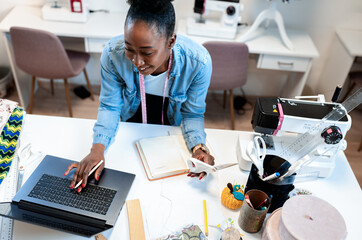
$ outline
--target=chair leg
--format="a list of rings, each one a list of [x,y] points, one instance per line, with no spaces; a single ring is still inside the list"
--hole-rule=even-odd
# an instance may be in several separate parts
[[[94,101],[94,97],[92,89],[88,76],[85,67],[83,70],[85,78],[86,78],[88,88],[90,92],[90,95],[92,96],[90,96],[93,101]]]
[[[226,108],[226,104],[227,90],[224,90],[223,99],[223,108],[225,109]]]
[[[53,79],[50,79],[51,91],[52,96],[54,96],[54,84]]]
[[[231,89],[229,90],[230,104],[230,109],[231,125],[231,129],[234,130],[235,128],[234,113],[234,107],[233,94],[233,90]]]
[[[68,105],[68,108],[70,117],[73,117],[72,111],[71,102],[69,91],[67,79],[65,78],[64,80],[65,92]]]
[[[34,95],[35,85],[36,81],[36,77],[34,76],[32,76],[32,83],[30,96],[30,100],[29,104],[28,113],[31,114],[32,112],[33,105]]]

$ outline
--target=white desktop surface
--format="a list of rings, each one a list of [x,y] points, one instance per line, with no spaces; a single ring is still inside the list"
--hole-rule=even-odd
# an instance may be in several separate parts
[[[266,29],[262,28],[258,28],[245,43],[248,47],[250,53],[255,54],[267,54],[279,56],[301,57],[308,58],[315,58],[319,56],[318,51],[309,35],[304,31],[297,30],[287,29],[287,34],[294,46],[293,50],[288,49],[282,42],[278,30],[275,28],[270,28]],[[186,22],[185,20],[180,20],[177,25],[177,32],[186,35],[194,40],[199,43],[202,44],[208,41],[229,41],[238,42],[242,35],[246,32],[248,28],[244,27],[239,27],[235,39],[230,40],[226,39],[218,38],[205,37],[192,35],[187,35]]]
[[[58,36],[69,37],[78,37],[83,38],[88,37],[101,38],[105,38],[109,39],[122,33],[124,29],[125,14],[117,13],[91,13],[87,22],[85,23],[75,23],[55,21],[47,21],[42,18],[41,8],[22,5],[16,5],[9,13],[0,24],[0,31],[9,32],[12,26],[17,26],[40,29],[54,33]]]
[[[343,29],[341,28],[336,30],[336,33],[339,38],[345,47],[348,51],[350,55],[355,56],[362,56],[362,29]]]
[[[106,167],[136,174],[136,177],[127,199],[140,199],[146,235],[146,239],[151,239],[149,234],[160,233],[168,229],[177,228],[179,224],[196,223],[203,229],[203,219],[202,200],[207,199],[209,215],[209,224],[213,224],[217,219],[230,217],[234,219],[237,227],[238,210],[233,211],[222,206],[219,195],[227,182],[245,184],[249,173],[240,171],[238,166],[223,170],[201,182],[196,179],[189,178],[184,175],[155,181],[148,181],[137,152],[135,145],[135,141],[141,138],[180,133],[180,128],[156,125],[147,125],[131,123],[121,123],[114,142],[106,154]],[[89,152],[92,141],[92,129],[95,121],[83,119],[41,116],[28,114],[25,119],[25,124],[21,134],[21,143],[31,142],[33,149],[41,150],[43,153],[78,161],[82,159]],[[346,222],[348,234],[347,239],[359,239],[361,235],[361,228],[359,220],[362,213],[362,193],[358,183],[344,154],[340,152],[337,157],[335,169],[330,177],[310,182],[296,184],[295,187],[308,189],[316,196],[327,201],[340,211]],[[235,148],[239,131],[206,129],[208,140],[213,148],[215,155],[216,163],[237,162]],[[25,223],[15,221],[14,232],[14,240],[21,239],[47,240],[52,239],[86,239],[81,237]],[[126,208],[124,205],[114,228],[102,233],[109,239],[129,239],[128,221]],[[259,233],[253,234],[244,233],[243,240],[260,239],[262,229]],[[209,226],[210,239],[219,239],[219,231]],[[167,198],[172,199],[172,205]],[[150,230],[150,226],[154,227]]]

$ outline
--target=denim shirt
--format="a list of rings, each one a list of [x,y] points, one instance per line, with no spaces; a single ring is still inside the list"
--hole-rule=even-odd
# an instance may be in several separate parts
[[[167,110],[167,116],[171,125],[181,127],[184,138],[189,149],[201,143],[205,143],[206,135],[204,129],[204,114],[206,106],[205,100],[210,82],[212,68],[211,57],[204,47],[184,36],[177,35],[176,43],[173,48],[173,58],[169,81],[170,88],[169,93],[169,104]],[[104,48],[101,58],[101,84],[100,103],[97,120],[93,129],[94,133],[93,144],[98,143],[102,143],[107,149],[117,130],[119,120],[126,121],[135,114],[141,102],[139,86],[139,74],[137,69],[125,55],[124,44],[124,37],[123,35],[112,38]]]

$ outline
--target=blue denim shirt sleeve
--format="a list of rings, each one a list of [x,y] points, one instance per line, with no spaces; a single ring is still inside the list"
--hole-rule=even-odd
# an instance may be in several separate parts
[[[198,144],[202,143],[205,144],[206,134],[204,130],[204,115],[206,107],[206,103],[205,101],[208,89],[210,82],[212,71],[212,64],[210,55],[206,54],[203,66],[195,77],[187,93],[187,100],[183,104],[181,108],[182,119],[182,123],[181,127],[187,145],[189,149],[191,149]]]
[[[123,81],[115,69],[114,64],[111,57],[109,54],[112,49],[108,46],[106,46],[102,54],[101,59],[101,82],[100,105],[98,111],[97,121],[93,129],[94,135],[93,140],[93,144],[98,143],[104,144],[107,149],[116,132],[120,118],[121,109],[123,105],[121,90]]]

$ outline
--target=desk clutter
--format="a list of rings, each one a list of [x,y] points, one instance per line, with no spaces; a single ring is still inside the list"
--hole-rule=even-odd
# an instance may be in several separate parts
[[[351,126],[351,118],[347,113],[357,106],[361,103],[360,96],[356,95],[355,97],[343,103],[331,103],[325,102],[324,96],[317,99],[319,101],[311,101],[294,99],[274,98],[258,98],[254,110],[252,120],[252,126],[256,134],[248,136],[250,142],[254,141],[254,146],[247,142],[242,134],[239,138],[237,148],[237,156],[241,169],[249,171],[253,162],[260,172],[263,177],[263,161],[259,161],[261,155],[258,150],[263,143],[266,147],[266,154],[279,156],[294,166],[289,169],[291,170],[276,178],[282,179],[298,172],[297,177],[302,176],[312,179],[330,176],[335,166],[335,157],[337,152],[346,148],[347,143],[344,138]],[[255,138],[260,139],[255,144]],[[254,151],[258,153],[256,157]]]
[[[293,197],[285,203],[283,207],[276,210],[269,216],[262,234],[262,240],[313,239],[325,240],[336,239],[345,239],[347,235],[347,230],[345,222],[342,216],[336,208],[335,208],[327,202],[314,196],[306,195],[302,195]]]
[[[205,234],[204,234],[198,225],[194,225],[192,224],[184,227],[178,231],[174,233],[168,235],[157,239],[158,240],[181,240],[179,239],[206,240],[207,238]]]
[[[164,179],[150,183],[146,179],[146,175],[155,178],[161,178],[175,174],[170,169],[170,155],[179,155],[180,161],[185,172],[192,168],[201,169],[195,161],[186,161],[190,153],[186,147],[181,135],[175,135],[152,138],[143,138],[141,145],[137,146],[140,157],[147,157],[146,161],[142,159],[146,173],[142,169],[137,173],[139,180],[143,173],[146,181],[142,182],[148,186],[152,184],[157,188],[144,188],[139,198],[152,198],[152,202],[146,202],[145,211],[142,215],[140,200],[127,201],[127,207],[129,220],[130,238],[136,240],[149,238],[166,240],[183,239],[199,239],[248,240],[261,235],[264,240],[316,239],[344,239],[347,234],[347,227],[341,214],[331,205],[327,202],[314,196],[299,196],[309,194],[308,190],[296,190],[295,185],[300,171],[309,160],[316,160],[314,155],[309,155],[308,161],[299,162],[304,156],[305,148],[298,152],[297,157],[290,155],[290,142],[294,143],[295,137],[283,137],[283,143],[278,142],[278,136],[271,134],[267,136],[258,133],[240,133],[245,135],[246,142],[238,141],[239,151],[242,147],[245,151],[239,155],[249,159],[250,167],[246,173],[240,171],[237,167],[221,170],[221,166],[226,165],[230,158],[225,158],[225,164],[221,158],[216,158],[223,164],[212,166],[210,170],[211,176],[202,181],[182,176]],[[309,139],[313,143],[319,143],[312,146],[313,150],[328,141],[335,145],[342,141],[345,133],[348,129],[338,131],[327,126],[326,131],[330,136],[319,133]],[[166,168],[165,172],[151,172],[152,164],[158,165],[160,152],[166,152],[170,150],[165,158],[159,163]],[[23,188],[18,193],[24,194],[28,187],[35,184],[40,173],[38,169]],[[117,173],[109,174],[112,169],[106,169],[101,181],[111,184],[116,182],[109,179]],[[50,167],[45,168],[43,164],[50,164],[50,158],[54,158],[59,165],[61,159],[47,156],[39,166],[49,174]],[[272,113],[276,115],[279,123],[282,110],[272,105]],[[83,195],[92,191],[92,183],[82,191]],[[243,176],[242,181],[236,181],[231,172]],[[111,218],[115,221],[106,228],[112,228],[118,216],[118,212]],[[292,106],[297,102],[284,100],[277,100]],[[69,165],[68,163],[63,166],[52,170],[54,174]],[[237,223],[233,226],[233,220],[229,219],[231,214],[237,218]],[[278,152],[274,151],[279,144],[286,147]],[[341,126],[349,122],[348,115],[345,121],[341,121]],[[315,141],[317,135],[323,142]],[[186,158],[180,151],[186,151]],[[153,160],[149,160],[148,156],[153,156]],[[102,229],[93,232],[102,233]],[[280,131],[285,129],[281,124]],[[305,137],[305,133],[298,133]],[[153,235],[149,234],[152,228]],[[151,169],[146,169],[145,164]],[[56,216],[51,218],[56,221]],[[338,105],[332,105],[338,109]],[[155,228],[155,224],[161,225]],[[260,127],[265,125],[256,124]]]

